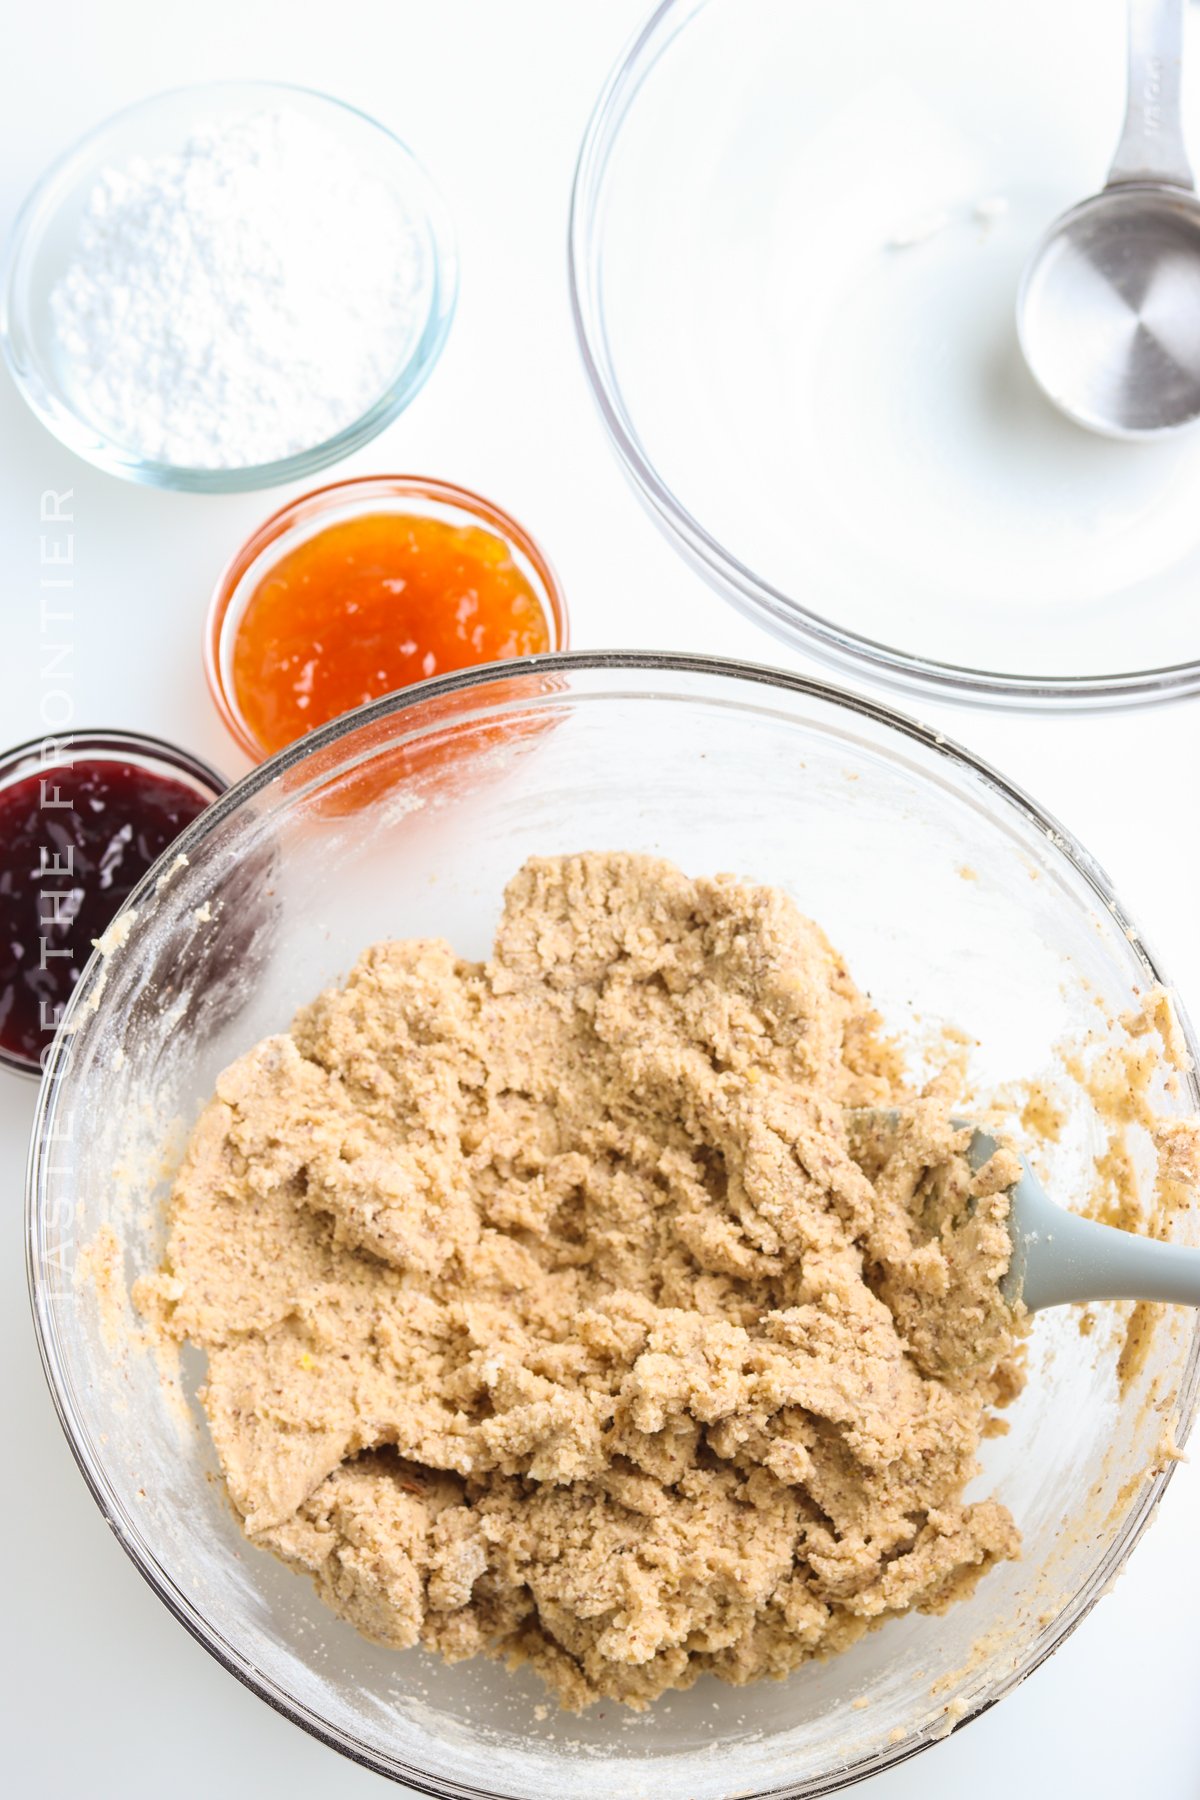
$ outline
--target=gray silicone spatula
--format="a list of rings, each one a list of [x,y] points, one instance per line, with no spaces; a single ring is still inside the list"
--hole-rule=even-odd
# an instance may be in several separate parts
[[[1052,1201],[1022,1155],[1022,1175],[1010,1192],[1009,1229],[1014,1253],[1000,1289],[1011,1305],[1021,1301],[1030,1313],[1063,1303],[1124,1299],[1148,1300],[1200,1305],[1200,1249],[1163,1243],[1073,1215]],[[968,1120],[954,1119],[955,1126],[974,1130],[967,1156],[972,1168],[981,1168],[1000,1146],[997,1139]],[[866,1109],[852,1116],[895,1123],[899,1114],[891,1109]]]

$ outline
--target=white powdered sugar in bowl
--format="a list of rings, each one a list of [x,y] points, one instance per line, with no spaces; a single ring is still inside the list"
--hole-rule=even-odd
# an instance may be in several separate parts
[[[80,415],[124,450],[153,463],[196,469],[234,469],[274,463],[324,443],[355,423],[384,395],[413,352],[427,313],[431,256],[421,225],[395,187],[353,153],[337,133],[304,110],[269,109],[196,125],[178,149],[133,157],[100,169],[84,201],[74,248],[49,297],[61,381]]]

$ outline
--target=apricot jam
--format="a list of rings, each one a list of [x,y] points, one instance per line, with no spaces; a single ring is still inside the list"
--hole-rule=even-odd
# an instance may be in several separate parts
[[[551,628],[540,597],[503,537],[482,525],[457,523],[413,512],[379,511],[333,522],[285,552],[269,566],[251,592],[236,628],[230,667],[234,703],[247,732],[263,753],[272,754],[312,729],[372,699],[446,671],[542,652],[551,647]]]

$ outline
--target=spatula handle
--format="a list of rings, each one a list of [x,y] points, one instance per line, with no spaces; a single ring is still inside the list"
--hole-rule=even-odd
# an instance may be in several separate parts
[[[1190,189],[1195,185],[1186,149],[1182,121],[1182,64],[1185,0],[1128,0],[1128,80],[1127,109],[1121,137],[1107,179],[1108,187],[1135,182],[1164,182]]]
[[[1013,1253],[1001,1290],[1010,1301],[1020,1299],[1031,1313],[1063,1303],[1129,1299],[1200,1305],[1200,1249],[1165,1243],[1075,1215],[1052,1201],[1023,1156],[1021,1177],[1010,1193],[1009,1227]],[[972,1167],[981,1167],[997,1150],[997,1141],[990,1133],[975,1127],[968,1154]]]
[[[1168,1244],[1079,1217],[1047,1202],[1045,1216],[1029,1219],[1029,1209],[1018,1201],[1015,1210],[1022,1226],[1014,1238],[1014,1257],[1010,1278],[1030,1312],[1066,1302],[1135,1299],[1200,1305],[1200,1249]]]

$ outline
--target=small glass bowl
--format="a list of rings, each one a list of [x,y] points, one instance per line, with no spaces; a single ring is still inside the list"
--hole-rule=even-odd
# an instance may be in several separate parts
[[[48,773],[75,760],[132,764],[153,773],[193,786],[207,806],[224,792],[228,784],[217,771],[194,755],[161,739],[136,732],[116,730],[87,730],[45,735],[20,744],[0,756],[0,791],[39,772]],[[40,1064],[33,1064],[0,1046],[0,1066],[39,1080],[42,1071]],[[52,1040],[47,1034],[46,1049]]]
[[[63,443],[94,465],[123,478],[159,487],[200,492],[246,491],[303,479],[350,454],[375,437],[409,404],[432,370],[448,334],[457,294],[457,259],[451,223],[436,189],[409,149],[384,126],[353,107],[317,91],[282,83],[230,80],[165,91],[112,116],[50,166],[25,201],[13,227],[0,292],[0,343],[18,388],[36,415]],[[425,263],[415,311],[417,317],[400,366],[369,409],[333,437],[277,460],[243,467],[189,467],[149,459],[111,439],[102,426],[84,416],[72,398],[52,324],[49,298],[73,251],[80,218],[99,171],[137,156],[176,151],[198,126],[248,116],[266,110],[298,112],[322,123],[360,160],[364,170],[385,181],[403,201],[425,247]]]
[[[331,526],[357,516],[393,512],[436,518],[454,525],[481,525],[500,535],[538,598],[548,631],[550,652],[568,648],[568,620],[564,594],[547,557],[529,533],[504,510],[466,488],[421,475],[356,477],[317,489],[292,501],[268,518],[237,552],[218,579],[210,604],[204,642],[205,669],[212,696],[225,725],[245,753],[258,763],[271,752],[255,738],[238,705],[232,667],[234,646],[246,607],[268,567],[299,544]]]

